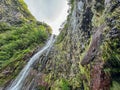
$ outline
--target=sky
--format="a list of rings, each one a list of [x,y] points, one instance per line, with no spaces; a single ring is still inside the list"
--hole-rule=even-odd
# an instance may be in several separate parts
[[[53,30],[53,34],[59,35],[57,34],[59,34],[59,30],[60,26],[66,19],[68,14],[67,12],[69,8],[67,0],[25,0],[25,1],[28,6],[28,8],[36,19],[39,21],[44,22],[51,26],[51,27]]]

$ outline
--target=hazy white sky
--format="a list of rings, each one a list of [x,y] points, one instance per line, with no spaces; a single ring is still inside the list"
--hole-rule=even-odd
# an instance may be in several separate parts
[[[37,20],[42,21],[43,21],[52,27],[54,35],[55,34],[59,34],[59,29],[61,24],[65,21],[68,14],[67,11],[69,7],[67,4],[67,0],[25,0],[26,4],[27,4],[29,9],[33,15],[34,15]]]

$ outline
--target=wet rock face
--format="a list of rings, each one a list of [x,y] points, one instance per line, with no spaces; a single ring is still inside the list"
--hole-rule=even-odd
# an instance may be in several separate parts
[[[93,16],[93,13],[90,7],[87,7],[85,12],[83,14],[83,19],[81,25],[82,23],[81,28],[81,29],[85,31],[86,33],[87,31],[89,35],[90,31],[89,29],[93,27],[92,26],[91,23],[92,25],[91,21]]]
[[[86,3],[80,0],[74,2],[74,7],[70,17],[67,18],[70,18],[67,24],[68,27],[64,28],[63,32],[66,32],[66,36],[65,37],[60,44],[54,46],[54,49],[52,54],[50,54],[50,60],[48,60],[48,62],[46,66],[46,69],[42,72],[45,73],[49,76],[49,75],[53,77],[51,77],[51,82],[53,82],[53,85],[52,83],[51,88],[54,87],[55,83],[54,83],[56,80],[64,78],[66,80],[70,81],[70,85],[72,89],[80,88],[84,88],[83,87],[81,76],[82,75],[79,64],[80,64],[81,56],[82,53],[86,50],[86,46],[90,43],[90,39],[92,32],[92,19],[93,13],[91,9],[91,7],[84,6]],[[82,9],[84,10],[79,10]],[[78,3],[79,1],[79,5]],[[86,79],[86,76],[85,77]]]
[[[2,15],[0,13],[0,21],[2,19]]]
[[[102,69],[103,69],[103,64],[105,64],[101,62],[103,61],[99,60],[93,65],[95,66],[92,66],[91,73],[91,81],[90,90],[109,90],[110,88],[110,82],[111,84],[110,80],[111,82],[109,74],[104,72]]]
[[[20,22],[24,21],[25,18],[31,18],[31,20],[36,20],[34,18],[27,9],[27,6],[24,6],[24,8],[20,7],[23,5],[21,4],[25,2],[22,2],[19,0],[18,1],[14,0],[1,0],[0,3],[0,22],[5,22],[9,23],[13,25],[15,24],[19,24]]]
[[[35,79],[35,87],[41,89],[45,88],[46,89],[50,88],[54,90],[54,89],[69,90],[110,90],[111,85],[112,81],[111,77],[116,75],[115,74],[114,70],[110,72],[105,72],[106,69],[110,70],[114,67],[116,71],[116,65],[120,66],[119,65],[118,63],[113,64],[111,60],[119,61],[120,57],[118,53],[120,48],[119,43],[119,28],[120,30],[119,23],[119,14],[118,14],[120,11],[119,6],[115,7],[114,6],[119,4],[120,3],[116,0],[117,1],[111,0],[74,0],[72,4],[70,4],[74,6],[69,17],[68,15],[68,20],[65,26],[58,38],[60,38],[60,42],[54,45],[53,49],[52,49],[50,55],[49,53],[48,61],[45,68],[44,68],[41,73],[41,70],[36,70],[38,71],[37,75]],[[109,67],[108,63],[112,63],[112,67]],[[114,51],[114,53],[111,52]],[[113,54],[116,53],[116,55]]]
[[[86,53],[86,54],[81,62],[81,66],[82,64],[83,66],[89,64],[93,59],[94,61],[94,59],[99,51],[99,48],[101,44],[102,40],[102,35],[103,37],[102,32],[103,32],[102,29],[103,31],[106,25],[104,24],[102,25],[101,26],[97,28],[97,30],[93,36],[92,37],[92,38],[89,49],[88,50]]]

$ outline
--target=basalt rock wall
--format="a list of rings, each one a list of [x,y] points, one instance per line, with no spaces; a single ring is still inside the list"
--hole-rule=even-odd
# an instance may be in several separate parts
[[[111,90],[117,90],[120,88],[119,85],[120,84],[119,79],[120,79],[119,74],[120,74],[119,70],[120,64],[119,65],[120,59],[120,7],[120,1],[118,0],[71,0],[70,3],[71,7],[71,11],[68,17],[67,22],[65,26],[58,37],[55,45],[48,58],[49,59],[46,65],[46,67],[42,72],[43,75],[42,80],[44,82],[39,81],[39,88],[41,87],[45,88],[46,87],[51,88],[57,90]],[[42,84],[44,83],[42,82],[46,83],[48,84]]]

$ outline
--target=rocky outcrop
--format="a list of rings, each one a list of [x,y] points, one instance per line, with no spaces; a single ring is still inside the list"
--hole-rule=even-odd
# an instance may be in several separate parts
[[[6,22],[14,25],[15,24],[19,24],[26,20],[27,21],[28,19],[28,21],[32,20],[36,20],[35,19],[28,10],[27,7],[27,6],[24,2],[23,0],[1,0],[0,3],[0,22]]]
[[[24,0],[0,0],[0,89],[4,87],[6,88],[14,80],[18,74],[30,59],[30,58],[44,46],[47,39],[50,35],[51,33],[51,29],[47,24],[37,21],[31,14],[28,9],[26,3],[25,5]],[[32,75],[28,81],[29,83],[31,79],[33,76],[34,78],[34,73],[35,75],[37,71],[36,70],[32,70]],[[35,69],[37,66],[35,63],[36,66]]]
[[[27,78],[22,89],[25,90],[34,90],[32,89],[41,90],[50,90],[48,89],[55,90],[111,90],[119,90],[120,88],[120,69],[119,71],[120,65],[120,14],[119,16],[120,10],[120,0],[69,0],[71,7],[70,13],[67,19],[67,22],[64,27],[57,39],[56,43],[47,57],[43,54],[40,58],[39,62],[36,62],[33,66],[30,73]],[[22,20],[17,17],[22,17],[22,19],[27,18],[25,13],[24,15],[23,12],[23,8],[21,12],[17,12],[17,8],[12,14],[9,18],[8,14],[4,19],[3,17],[4,13],[5,15],[8,9],[9,10],[8,6],[11,7],[11,2],[7,2],[4,0],[2,0],[0,4],[3,8],[4,6],[6,11],[5,11],[1,14],[0,15],[0,19],[6,22],[9,22],[8,18],[15,21],[17,19]],[[10,5],[7,6],[2,4],[5,3]],[[44,62],[44,57],[45,59],[46,62]],[[5,73],[11,73],[9,72],[5,71],[7,72]],[[3,9],[1,8],[0,8],[1,11]],[[14,24],[12,23],[10,22],[10,24]],[[16,2],[15,5],[17,4]]]
[[[120,48],[119,43],[119,32],[120,28],[119,25],[120,17],[119,19],[120,7],[120,1],[118,0],[71,0],[71,4],[72,8],[70,15],[68,17],[67,22],[61,33],[58,37],[58,39],[54,47],[49,56],[49,59],[47,63],[46,68],[41,73],[45,76],[42,80],[46,81],[48,83],[48,87],[54,90],[58,89],[63,90],[110,90],[110,88],[114,90],[115,88],[119,86],[119,81],[114,78],[120,78],[118,77],[119,71],[118,69],[120,65],[119,62],[120,58],[119,51]]]
[[[96,55],[99,51],[99,50],[102,40],[103,35],[102,34],[105,27],[104,23],[103,25],[102,25],[99,27],[97,29],[95,33],[96,34],[93,34],[92,38],[88,51],[86,51],[85,55],[82,61],[81,60],[81,65],[83,65],[83,66],[88,64],[93,60],[95,60],[93,59],[97,56]]]

